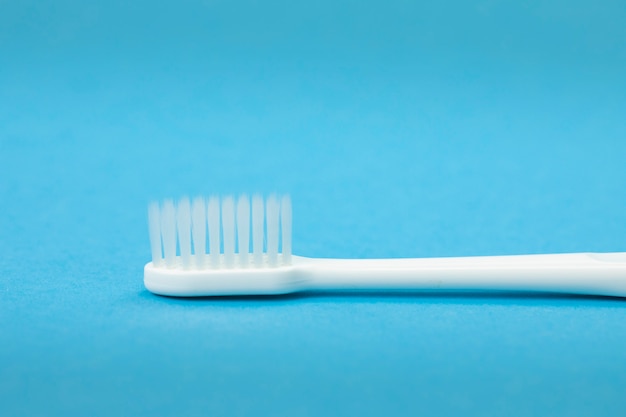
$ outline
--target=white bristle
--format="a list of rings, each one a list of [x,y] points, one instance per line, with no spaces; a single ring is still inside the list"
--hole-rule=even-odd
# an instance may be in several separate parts
[[[220,199],[217,195],[206,199],[198,196],[191,201],[185,196],[176,203],[170,199],[164,200],[161,205],[155,202],[148,204],[148,222],[153,266],[160,267],[202,270],[206,268],[256,268],[277,267],[281,265],[292,265],[292,214],[291,201],[288,196],[279,197],[273,193],[265,201],[261,195],[255,194],[252,198],[244,194],[235,199],[232,195]]]
[[[173,201],[168,199],[164,201],[161,213],[161,233],[163,244],[163,248],[165,263],[168,268],[172,268],[176,266],[176,222],[175,209]]]
[[[281,200],[281,221],[282,243],[282,256],[284,264],[291,264],[292,246],[292,242],[291,238],[292,232],[292,213],[291,200],[289,196],[283,196]]]
[[[160,266],[162,263],[161,232],[160,217],[160,209],[158,203],[154,202],[149,204],[148,213],[149,233],[152,257],[153,266]]]
[[[264,206],[262,197],[259,195],[254,195],[252,199],[252,227],[253,259],[255,266],[261,266],[263,262],[263,251],[264,229]]]
[[[213,267],[219,266],[220,254],[220,210],[219,199],[213,196],[209,198],[207,209],[207,215],[209,235],[209,254],[211,263]]]
[[[267,252],[268,264],[271,266],[277,266],[277,260],[279,241],[279,205],[277,197],[275,195],[271,195],[267,200],[266,205],[266,217],[267,239]]]
[[[222,199],[222,222],[223,242],[224,262],[226,267],[234,267],[235,251],[235,209],[233,197],[229,196]]]
[[[237,217],[236,221],[237,223],[238,243],[239,263],[241,267],[248,267],[249,258],[248,256],[249,250],[250,228],[250,203],[247,195],[241,195],[238,200],[237,205]]]
[[[187,269],[191,267],[191,211],[189,198],[185,197],[178,202],[176,209],[177,232],[181,264],[183,268]]]
[[[195,262],[197,268],[203,268],[205,263],[206,241],[206,212],[204,199],[201,197],[197,197],[193,200],[191,209],[192,223],[192,237],[194,250]]]

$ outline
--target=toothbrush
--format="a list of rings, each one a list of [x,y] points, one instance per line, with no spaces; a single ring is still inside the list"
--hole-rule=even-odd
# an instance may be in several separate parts
[[[488,291],[532,291],[626,297],[626,253],[588,253],[412,259],[317,259],[292,255],[292,211],[290,197],[272,195],[265,199],[259,195],[243,196],[237,197],[182,198],[176,204],[171,200],[150,203],[148,211],[152,261],[144,267],[144,284],[149,291],[160,295],[185,297],[283,294],[308,290],[336,290],[383,291],[387,290]]]

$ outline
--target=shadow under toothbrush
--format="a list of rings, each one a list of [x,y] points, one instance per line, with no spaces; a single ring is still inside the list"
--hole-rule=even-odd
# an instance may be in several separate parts
[[[341,291],[305,291],[285,294],[271,295],[206,296],[194,297],[180,297],[155,295],[146,290],[141,292],[142,296],[188,303],[224,303],[248,301],[266,301],[270,302],[315,299],[340,299],[353,300],[358,299],[377,300],[390,300],[394,299],[403,300],[428,301],[439,300],[456,304],[462,303],[465,301],[473,303],[480,300],[495,304],[510,304],[514,302],[531,301],[591,301],[603,303],[611,302],[613,306],[622,304],[626,309],[626,298],[621,297],[542,292],[484,291]]]

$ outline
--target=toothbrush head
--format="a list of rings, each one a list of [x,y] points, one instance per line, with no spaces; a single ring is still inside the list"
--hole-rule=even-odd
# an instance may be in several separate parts
[[[144,269],[144,284],[151,292],[163,295],[183,296],[271,294],[287,293],[295,289],[291,249],[292,214],[290,197],[271,195],[265,199],[259,195],[252,196],[242,195],[237,198],[212,196],[208,198],[196,197],[191,201],[186,196],[175,202],[169,198],[161,203],[151,202],[148,209],[148,218],[152,260]]]

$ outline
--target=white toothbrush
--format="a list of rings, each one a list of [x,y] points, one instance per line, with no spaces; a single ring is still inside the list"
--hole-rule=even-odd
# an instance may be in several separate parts
[[[494,290],[551,292],[626,297],[626,253],[590,253],[410,259],[318,259],[295,256],[291,253],[292,208],[289,197],[271,196],[265,200],[256,194],[251,200],[247,196],[203,199],[182,199],[175,204],[172,200],[149,204],[149,225],[152,259],[144,268],[144,285],[153,293],[170,296],[222,296],[282,294],[307,290],[420,290],[487,291]]]

